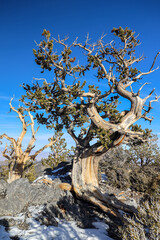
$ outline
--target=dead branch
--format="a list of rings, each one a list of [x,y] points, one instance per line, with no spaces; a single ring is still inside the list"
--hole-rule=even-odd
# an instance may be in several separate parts
[[[25,115],[24,117],[20,111],[15,109],[12,105],[13,98],[12,98],[9,104],[11,109],[18,114],[19,118],[22,123],[22,130],[20,135],[17,141],[17,145],[20,146],[21,146],[23,139],[27,131],[27,128],[28,126],[25,121]]]
[[[0,139],[6,138],[8,140],[12,143],[15,148],[16,148],[17,144],[16,140],[14,138],[10,137],[6,134],[2,134],[1,136],[0,134]]]
[[[141,95],[140,94],[140,92],[145,85],[149,84],[151,83],[147,83],[147,82],[143,84],[139,89],[137,93],[137,96]]]
[[[151,124],[151,122],[154,118],[153,117],[151,118],[147,117],[147,114],[151,111],[152,107],[151,105],[153,102],[157,102],[160,97],[160,96],[157,96],[156,94],[155,99],[151,100],[150,101],[147,109],[143,108],[144,112],[144,115],[143,113],[142,118],[144,118],[144,119],[149,121]],[[152,92],[144,99],[146,100],[150,97],[151,97],[152,94],[154,90],[153,88]]]
[[[159,67],[156,68],[156,69],[148,71],[149,72],[143,72],[139,74],[139,75],[134,78],[134,80],[138,80],[139,79],[143,76],[145,75],[149,75],[149,74],[154,72],[155,71],[159,69]]]
[[[160,53],[160,52],[158,52],[155,57],[151,67],[149,71],[151,71],[153,68],[157,58]]]
[[[72,137],[76,144],[77,145],[81,144],[80,143],[79,139],[78,138],[75,134],[73,130],[73,121],[70,125],[70,126],[67,130],[68,134]]]
[[[35,136],[39,129],[39,126],[35,132],[34,127],[34,121],[33,117],[29,111],[28,112],[28,113],[30,117],[31,123],[29,124],[31,127],[32,136],[28,145],[25,151],[24,152],[24,157],[25,161],[24,159],[25,163],[28,159],[30,153],[34,147],[34,143],[36,140]]]
[[[35,154],[31,155],[30,155],[29,159],[34,159],[44,150],[49,147],[50,147],[57,141],[58,137],[57,135],[56,139],[52,138],[51,138],[50,142],[43,147],[37,151],[36,152]]]
[[[10,161],[11,159],[11,157],[7,155],[9,154],[6,154],[7,148],[7,146],[8,148],[7,143],[3,152],[2,151],[3,157],[4,157]]]

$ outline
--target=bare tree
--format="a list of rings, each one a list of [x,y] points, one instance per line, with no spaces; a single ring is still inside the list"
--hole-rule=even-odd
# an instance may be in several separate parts
[[[41,148],[33,154],[31,152],[35,146],[34,145],[34,144],[36,140],[35,136],[39,128],[39,126],[35,132],[34,127],[34,119],[31,113],[27,110],[28,114],[29,118],[30,116],[30,123],[26,122],[25,118],[28,115],[24,115],[23,110],[21,109],[16,110],[12,105],[12,98],[9,104],[11,109],[12,110],[17,113],[20,120],[22,124],[22,130],[17,140],[11,137],[4,133],[5,134],[0,135],[0,139],[5,138],[11,143],[11,150],[7,153],[8,146],[6,145],[4,152],[3,150],[3,155],[8,161],[9,173],[8,182],[11,182],[22,177],[23,176],[25,164],[29,161],[34,161],[38,154],[42,152],[45,149],[51,146],[56,140],[56,139],[51,138],[49,143],[45,145],[45,146]],[[32,136],[26,149],[27,150],[22,150],[22,142],[27,132],[27,129],[30,125],[31,127]]]
[[[146,72],[142,72],[137,69],[133,65],[143,60],[143,57],[135,58],[135,47],[139,45],[139,41],[133,31],[119,27],[112,30],[112,32],[118,39],[118,45],[115,41],[105,42],[105,36],[103,36],[95,43],[91,43],[88,36],[84,44],[79,43],[77,39],[69,45],[68,38],[62,39],[50,38],[50,32],[45,30],[42,34],[46,39],[37,44],[38,50],[33,49],[36,59],[36,63],[41,66],[43,73],[45,69],[54,71],[54,82],[48,83],[45,79],[42,85],[39,80],[31,85],[24,85],[27,95],[22,97],[22,101],[27,98],[26,103],[32,111],[37,111],[36,116],[39,122],[47,125],[47,127],[61,129],[65,127],[76,143],[76,148],[73,165],[72,176],[72,188],[78,197],[85,199],[97,205],[105,211],[118,216],[117,208],[129,211],[125,206],[116,204],[113,199],[105,197],[99,190],[98,175],[98,165],[100,160],[109,149],[121,144],[125,138],[138,138],[143,141],[143,133],[132,131],[131,126],[137,121],[142,118],[151,122],[152,118],[148,117],[148,114],[152,108],[152,102],[157,101],[158,97],[149,101],[148,106],[146,106],[148,99],[152,96],[154,89],[144,98],[140,97],[141,90],[147,83],[142,84],[136,92],[134,92],[132,86],[140,82],[143,76],[153,73],[157,69],[154,69],[155,61],[159,53],[155,57],[151,68]],[[130,108],[120,113],[117,109],[118,101],[119,96],[123,100],[130,102]],[[86,64],[81,65],[74,55],[74,48],[84,53],[83,64],[86,59]],[[93,73],[93,82],[97,85],[86,85],[86,79],[90,71],[90,80]],[[103,81],[104,87],[99,89],[99,81]],[[42,109],[45,109],[47,116],[42,113],[37,112]],[[60,50],[57,54],[56,44]],[[92,139],[99,139],[96,143]],[[95,73],[97,77],[97,83],[95,77]],[[78,127],[80,130],[78,134]]]

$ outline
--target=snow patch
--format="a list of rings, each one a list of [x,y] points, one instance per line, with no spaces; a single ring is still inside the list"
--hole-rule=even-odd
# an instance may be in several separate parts
[[[64,167],[63,167],[56,169],[52,171],[53,174],[59,171],[60,170],[64,169]]]
[[[33,183],[35,183],[43,179],[52,180],[59,178],[64,178],[72,174],[70,172],[66,172],[68,173],[61,175],[63,174],[57,174],[56,176],[54,175],[47,175],[41,176],[34,180]]]
[[[98,222],[94,223],[96,227],[96,229],[82,229],[77,227],[75,222],[71,221],[69,222],[60,220],[57,227],[41,225],[36,220],[32,219],[28,219],[28,223],[30,224],[30,228],[27,230],[20,230],[16,227],[12,227],[9,232],[10,236],[12,237],[16,236],[20,237],[20,240],[54,240],[52,239],[61,240],[73,240],[71,239],[80,240],[113,240],[106,235],[106,230],[108,227],[106,224]]]
[[[13,237],[17,236],[21,240],[54,240],[52,239],[61,240],[73,240],[71,239],[78,240],[113,240],[113,239],[107,236],[107,233],[108,225],[102,222],[94,222],[95,229],[84,229],[77,227],[76,222],[72,221],[60,220],[56,218],[56,220],[58,223],[58,227],[41,225],[38,221],[33,218],[35,218],[43,211],[44,207],[45,206],[35,207],[37,206],[32,206],[28,208],[28,209],[32,217],[26,219],[26,223],[29,224],[29,229],[25,230],[22,230],[15,226],[9,228],[9,232],[6,232],[4,227],[0,225],[0,239],[3,240],[10,240],[12,236]],[[18,216],[13,219],[24,221],[24,214],[19,214]],[[13,218],[13,217],[9,217],[4,216],[6,217],[1,217],[1,219]]]
[[[101,180],[102,182],[106,182],[108,180],[106,175],[107,174],[103,173],[101,175]]]

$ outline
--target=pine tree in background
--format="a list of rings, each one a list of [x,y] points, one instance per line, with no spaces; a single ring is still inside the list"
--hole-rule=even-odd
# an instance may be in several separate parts
[[[160,148],[158,145],[158,136],[154,134],[150,134],[150,135],[146,140],[146,141],[139,144],[134,144],[136,143],[132,142],[129,144],[129,148],[126,150],[128,154],[128,162],[135,163],[133,164],[138,165],[142,167],[150,165],[155,166],[160,166]]]
[[[68,150],[67,148],[67,144],[65,138],[62,138],[63,134],[62,132],[57,131],[54,136],[54,137],[52,138],[57,140],[50,146],[51,152],[48,156],[49,157],[41,160],[43,165],[47,167],[49,167],[53,169],[55,167],[61,162],[71,160],[71,158],[70,153],[74,151],[72,148],[72,150]]]

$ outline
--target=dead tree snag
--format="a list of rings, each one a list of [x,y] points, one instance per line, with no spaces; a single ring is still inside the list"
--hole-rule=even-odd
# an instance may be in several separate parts
[[[9,164],[8,163],[9,169],[9,173],[8,182],[11,182],[22,177],[23,177],[24,169],[25,164],[29,161],[34,161],[38,154],[42,152],[45,149],[51,146],[56,140],[51,138],[50,142],[40,149],[33,154],[31,152],[35,146],[34,145],[34,144],[36,140],[35,136],[39,128],[40,127],[38,127],[35,132],[34,127],[34,120],[32,114],[27,110],[28,115],[30,118],[30,123],[25,122],[26,115],[20,110],[16,110],[12,105],[12,99],[9,104],[12,111],[13,110],[17,114],[22,124],[22,130],[17,140],[11,137],[4,133],[5,134],[0,135],[0,139],[6,138],[11,143],[12,147],[11,146],[12,152],[9,154],[7,154],[7,144],[4,151],[3,152],[3,156],[8,160]],[[24,151],[22,148],[22,142],[27,132],[27,128],[30,126],[31,128],[32,136],[26,149]]]

